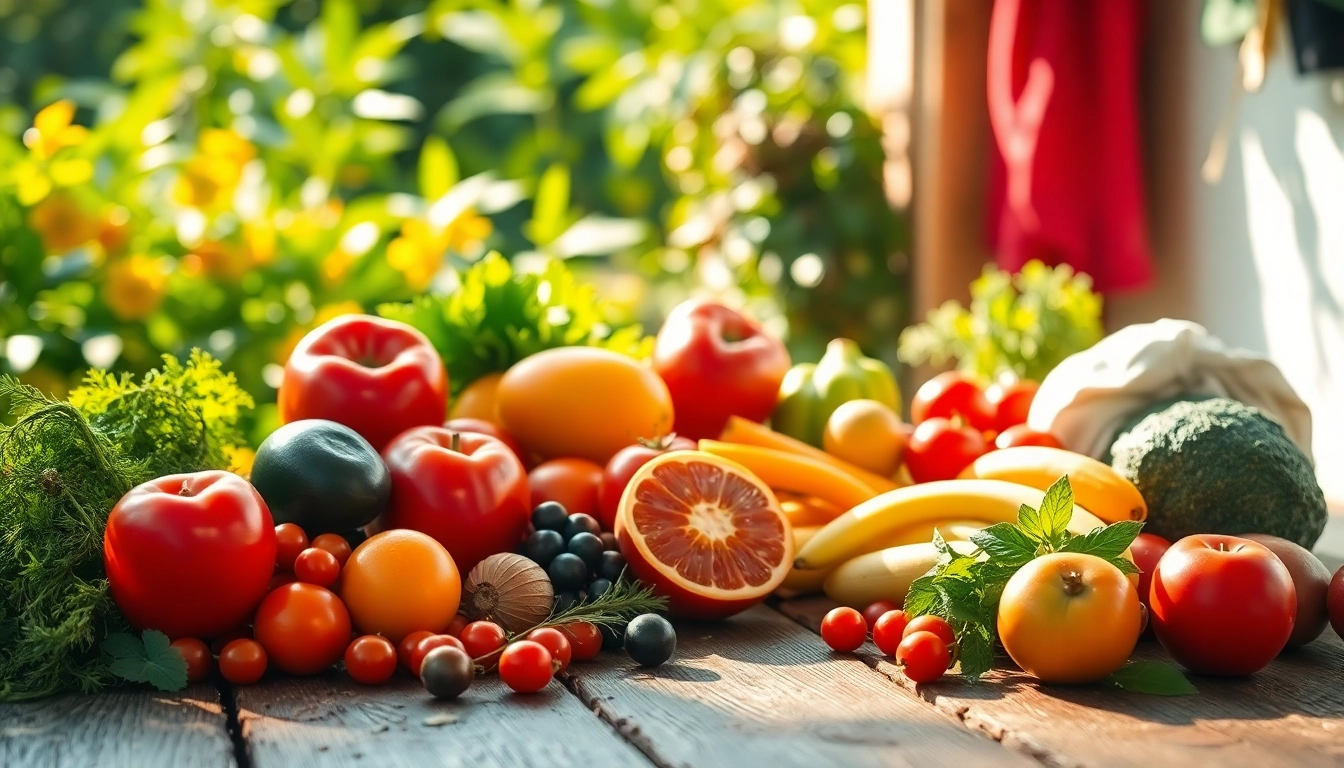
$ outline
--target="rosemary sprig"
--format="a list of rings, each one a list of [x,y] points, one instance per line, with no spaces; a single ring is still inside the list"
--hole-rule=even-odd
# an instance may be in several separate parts
[[[613,584],[612,588],[591,602],[574,605],[563,611],[555,612],[536,627],[557,626],[582,621],[599,626],[616,627],[628,622],[632,618],[638,615],[666,610],[667,598],[655,595],[651,588],[645,586],[638,581],[621,579]]]

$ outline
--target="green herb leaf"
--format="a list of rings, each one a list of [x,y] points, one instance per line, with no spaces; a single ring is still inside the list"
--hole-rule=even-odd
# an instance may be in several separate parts
[[[968,626],[958,637],[958,653],[961,673],[972,680],[977,679],[990,670],[993,663],[993,638],[988,627],[979,624]]]
[[[1143,573],[1136,564],[1125,558],[1117,556],[1113,558],[1108,558],[1108,562],[1117,567],[1124,575],[1138,574]]]
[[[998,523],[971,535],[970,540],[988,554],[991,558],[1018,565],[1024,564],[1035,557],[1037,544],[1017,527],[1009,523]]]
[[[1055,482],[1046,492],[1038,512],[1042,537],[1057,550],[1067,542],[1069,533],[1068,529],[1074,506],[1074,496],[1068,479],[1066,475]]]
[[[1038,544],[1049,544],[1049,539],[1043,529],[1042,522],[1037,510],[1028,505],[1024,504],[1019,507],[1017,527],[1024,536]]]
[[[179,691],[187,686],[187,664],[182,655],[172,648],[166,634],[153,630],[146,630],[139,639],[123,632],[109,636],[101,645],[102,650],[111,657],[110,669],[112,674],[132,682],[147,683],[162,691]]]
[[[916,579],[911,583],[904,600],[903,609],[907,615],[913,617],[932,613],[940,602],[942,598],[935,584],[935,579],[933,575],[925,575]]]
[[[1118,557],[1127,550],[1142,529],[1144,524],[1138,521],[1120,521],[1107,526],[1095,529],[1088,533],[1071,537],[1065,544],[1061,551],[1065,551],[1091,554],[1104,559],[1112,559]]]
[[[1177,667],[1167,662],[1159,661],[1131,661],[1107,677],[1106,681],[1124,690],[1136,693],[1167,696],[1195,695],[1199,692]]]

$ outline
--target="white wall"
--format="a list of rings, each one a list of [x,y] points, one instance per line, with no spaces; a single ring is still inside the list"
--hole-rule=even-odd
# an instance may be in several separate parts
[[[1147,121],[1154,243],[1163,284],[1150,296],[1115,302],[1112,324],[1169,314],[1186,316],[1202,323],[1228,343],[1269,354],[1312,409],[1318,477],[1331,500],[1344,500],[1344,73],[1299,76],[1296,71],[1286,30],[1261,92],[1243,96],[1223,179],[1213,186],[1201,180],[1200,170],[1236,76],[1236,48],[1208,49],[1197,38],[1198,1],[1152,2]]]

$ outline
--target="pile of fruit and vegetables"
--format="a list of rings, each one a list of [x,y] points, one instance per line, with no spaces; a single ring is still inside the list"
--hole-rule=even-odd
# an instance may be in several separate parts
[[[921,684],[954,673],[978,679],[1000,653],[1044,683],[1108,682],[1132,691],[1178,695],[1195,690],[1174,664],[1129,661],[1141,635],[1150,630],[1177,663],[1198,674],[1249,675],[1333,625],[1344,633],[1344,573],[1331,575],[1309,551],[1324,526],[1324,502],[1300,438],[1300,415],[1247,395],[1245,365],[1211,363],[1192,378],[1189,360],[1167,371],[1136,353],[1137,375],[1092,382],[1076,360],[1101,348],[1099,306],[1084,277],[1034,264],[1017,277],[988,272],[969,310],[949,305],[906,334],[905,361],[958,359],[960,370],[938,374],[915,392],[907,422],[894,372],[844,338],[833,341],[819,361],[793,363],[783,343],[736,309],[697,299],[675,308],[654,338],[601,324],[600,297],[556,263],[540,274],[518,274],[494,255],[469,270],[457,292],[334,319],[312,330],[291,352],[277,396],[282,425],[250,452],[237,427],[252,402],[217,361],[198,351],[138,378],[92,371],[66,402],[0,379],[14,424],[0,428],[0,701],[135,682],[173,691],[213,674],[241,686],[271,675],[313,675],[337,668],[362,685],[411,674],[436,698],[456,698],[489,673],[520,693],[539,691],[571,664],[613,651],[649,668],[675,657],[674,619],[722,620],[777,595],[823,593],[839,604],[821,624],[823,641],[844,653],[871,641]],[[1100,399],[1097,387],[1109,388],[1104,456],[1078,438]]]

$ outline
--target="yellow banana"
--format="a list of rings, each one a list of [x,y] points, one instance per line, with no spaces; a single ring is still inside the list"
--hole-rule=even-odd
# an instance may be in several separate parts
[[[1045,491],[1062,476],[1067,475],[1077,503],[1107,523],[1125,520],[1144,520],[1147,516],[1147,506],[1138,489],[1108,465],[1084,455],[1051,447],[1023,446],[990,452],[979,458],[961,473],[961,477],[1008,481]]]
[[[894,532],[890,537],[875,540],[863,549],[863,554],[889,548],[913,544],[928,544],[932,539],[933,529],[938,529],[946,541],[968,541],[970,535],[988,526],[988,521],[954,520],[932,524],[921,524]],[[835,569],[811,570],[801,570],[794,568],[788,574],[779,589],[791,596],[820,593],[826,578]],[[799,550],[821,530],[822,524],[793,527],[795,551]]]
[[[836,602],[860,609],[878,600],[889,600],[901,605],[912,582],[936,566],[939,554],[932,543],[919,543],[888,548],[858,556],[842,564],[830,572],[824,583],[825,594]],[[948,542],[953,549],[963,554],[969,554],[977,548],[968,542]]]
[[[794,567],[801,570],[824,570],[864,552],[875,541],[884,541],[895,533],[916,525],[963,518],[981,520],[991,523],[1016,521],[1019,507],[1024,504],[1038,508],[1045,492],[1027,486],[998,480],[960,479],[925,483],[886,492],[853,508],[822,528],[797,552]],[[1081,506],[1075,505],[1069,530],[1079,535],[1105,524]]]

